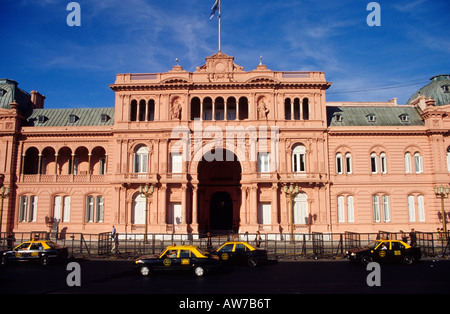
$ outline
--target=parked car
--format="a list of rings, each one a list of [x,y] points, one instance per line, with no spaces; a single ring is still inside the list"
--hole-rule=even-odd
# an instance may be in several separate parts
[[[200,277],[204,276],[207,273],[221,265],[218,257],[205,252],[196,246],[190,245],[183,245],[179,246],[173,245],[168,247],[159,255],[146,257],[142,257],[135,261],[135,267],[142,276],[146,277],[156,271],[191,271],[195,276]]]
[[[51,241],[47,240],[33,240],[24,242],[10,250],[0,252],[1,260],[1,264],[4,265],[10,262],[14,262],[31,261],[39,262],[43,265],[48,265],[51,260],[63,260],[67,259],[68,255],[68,251],[67,247],[61,247],[57,244]]]
[[[241,264],[245,264],[251,267],[254,267],[262,263],[267,262],[268,256],[266,250],[262,249],[256,248],[246,242],[238,241],[230,241],[226,242],[216,249],[211,252],[213,254],[219,256],[220,260],[225,263]]]
[[[421,259],[421,251],[419,246],[411,246],[400,240],[384,240],[376,240],[364,247],[351,249],[346,252],[345,256],[351,261],[359,262],[365,265],[373,261],[378,262],[392,262],[399,261],[406,264],[410,264]]]

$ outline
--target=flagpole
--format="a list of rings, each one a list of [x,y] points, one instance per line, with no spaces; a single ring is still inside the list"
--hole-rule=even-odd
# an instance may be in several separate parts
[[[218,23],[218,51],[221,52],[221,0],[219,0],[218,3],[219,8]]]

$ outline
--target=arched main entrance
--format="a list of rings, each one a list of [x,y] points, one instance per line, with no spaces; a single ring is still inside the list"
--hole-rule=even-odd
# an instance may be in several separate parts
[[[209,213],[210,215],[210,230],[231,230],[233,226],[233,204],[232,199],[230,193],[226,192],[215,192],[211,197]]]
[[[239,225],[239,211],[241,203],[241,175],[242,171],[240,163],[235,155],[229,151],[222,149],[217,149],[217,151],[211,151],[204,155],[198,165],[199,193],[198,207],[199,219],[199,231],[204,232],[208,231],[213,232],[227,232],[232,230],[236,230]],[[210,157],[215,155],[215,159]]]

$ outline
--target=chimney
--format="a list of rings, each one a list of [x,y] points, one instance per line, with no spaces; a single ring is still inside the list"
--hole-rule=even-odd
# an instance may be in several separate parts
[[[44,101],[46,98],[45,96],[36,91],[32,91],[30,92],[31,96],[31,101],[33,104],[33,109],[43,109],[44,107]]]

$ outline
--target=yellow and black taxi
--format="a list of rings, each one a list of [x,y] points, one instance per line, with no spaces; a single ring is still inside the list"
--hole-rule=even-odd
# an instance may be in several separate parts
[[[51,260],[62,260],[67,259],[68,255],[68,251],[67,247],[62,247],[52,241],[48,240],[33,240],[24,242],[10,250],[0,252],[0,260],[2,265],[5,265],[10,262],[33,261],[38,262],[43,265],[48,265]]]
[[[345,256],[351,261],[359,262],[365,265],[373,261],[376,262],[394,262],[398,261],[406,264],[410,264],[421,259],[421,252],[420,247],[415,246],[411,246],[400,240],[385,240],[381,239],[372,242],[363,247],[351,249],[347,251]]]
[[[173,245],[167,247],[160,255],[145,257],[143,257],[135,261],[135,267],[141,275],[145,277],[156,271],[191,271],[195,276],[200,277],[204,276],[208,272],[220,266],[220,262],[218,257],[205,252],[198,247],[193,245],[180,245],[182,246]]]
[[[225,263],[241,264],[245,264],[251,267],[254,267],[262,263],[267,262],[268,256],[266,250],[254,247],[247,242],[239,241],[228,241],[223,244],[216,249],[211,252],[213,254],[219,256],[220,260]]]

